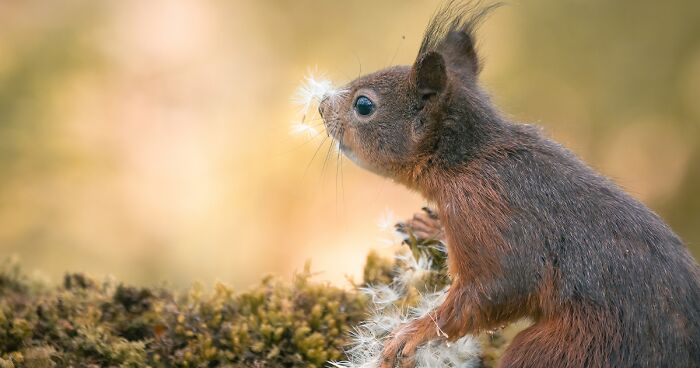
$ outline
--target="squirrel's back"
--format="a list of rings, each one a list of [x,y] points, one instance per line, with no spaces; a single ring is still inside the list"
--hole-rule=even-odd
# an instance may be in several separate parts
[[[490,163],[499,174],[504,195],[512,214],[505,236],[509,243],[527,242],[512,246],[513,253],[504,261],[520,274],[531,276],[515,278],[513,287],[525,287],[526,293],[538,295],[537,318],[545,321],[565,314],[591,324],[585,332],[594,336],[579,336],[594,345],[597,333],[607,341],[599,342],[611,351],[600,353],[608,357],[610,366],[687,367],[700,365],[700,269],[682,242],[656,214],[610,181],[595,172],[562,146],[542,136],[539,131],[526,126],[513,124],[507,158]],[[581,345],[569,349],[582,349]]]

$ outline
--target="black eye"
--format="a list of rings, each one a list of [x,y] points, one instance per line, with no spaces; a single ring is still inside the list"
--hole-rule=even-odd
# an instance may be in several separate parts
[[[359,96],[355,102],[354,106],[355,110],[359,115],[366,116],[370,115],[374,111],[375,107],[373,102],[368,97],[364,96]]]

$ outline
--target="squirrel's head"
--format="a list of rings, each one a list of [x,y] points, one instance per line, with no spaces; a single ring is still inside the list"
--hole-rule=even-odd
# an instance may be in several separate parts
[[[454,138],[471,129],[472,120],[482,119],[482,115],[490,111],[488,99],[477,85],[480,64],[475,48],[474,31],[477,24],[494,6],[477,9],[473,6],[450,2],[434,15],[427,28],[418,56],[413,65],[392,67],[360,77],[343,87],[342,92],[324,96],[319,106],[319,111],[329,134],[337,141],[342,152],[360,166],[381,175],[403,181],[409,180],[426,165],[434,164],[436,157],[441,155],[454,156],[455,150],[465,154],[471,141],[477,138],[465,136],[458,143]],[[464,147],[446,147],[447,143]],[[455,157],[437,158],[450,160],[459,159]]]

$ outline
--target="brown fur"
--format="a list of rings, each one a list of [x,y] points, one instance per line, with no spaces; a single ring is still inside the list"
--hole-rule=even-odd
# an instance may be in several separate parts
[[[503,367],[697,367],[700,363],[700,268],[674,233],[654,213],[584,164],[566,149],[548,139],[532,127],[508,121],[500,115],[478,84],[479,62],[472,33],[485,12],[472,5],[450,2],[432,19],[414,66],[392,67],[357,79],[346,86],[347,93],[327,99],[319,106],[330,135],[339,141],[342,152],[361,166],[417,190],[436,205],[443,224],[448,253],[448,267],[453,280],[444,303],[433,312],[398,329],[384,348],[382,368],[414,365],[413,355],[419,345],[436,338],[456,339],[527,316],[535,323],[516,337],[503,358]],[[354,105],[362,95],[375,103],[370,114],[361,114]]]

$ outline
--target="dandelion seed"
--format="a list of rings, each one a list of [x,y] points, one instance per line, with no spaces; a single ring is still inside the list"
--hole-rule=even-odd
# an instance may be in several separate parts
[[[394,226],[397,222],[397,218],[393,211],[387,208],[381,215],[377,223],[380,230],[385,231],[390,231],[394,232]]]
[[[410,279],[417,274],[431,272],[432,260],[429,255],[422,255],[416,259],[411,253],[407,252],[397,256],[399,266],[394,281],[389,285],[378,285],[362,289],[370,297],[372,316],[357,326],[351,334],[352,345],[346,350],[347,361],[330,363],[335,368],[379,368],[382,349],[394,330],[411,321],[428,316],[435,320],[433,314],[436,308],[444,302],[448,291],[448,287],[433,293],[420,295],[420,302],[414,307],[402,311],[397,305],[403,302],[412,284],[400,281]],[[470,368],[479,366],[479,345],[473,337],[468,335],[451,344],[443,339],[429,342],[418,349],[416,353],[416,366],[420,368],[431,367]],[[440,336],[446,336],[435,323]]]
[[[393,246],[401,243],[405,239],[395,230],[395,225],[398,221],[396,216],[394,212],[387,208],[379,217],[377,221],[377,225],[382,233],[382,235],[378,240],[381,245],[388,247]]]
[[[314,75],[315,72],[309,71],[303,82],[294,95],[293,100],[296,104],[300,106],[300,113],[305,117],[313,106],[319,104],[324,97],[337,95],[339,91],[335,89],[331,81],[321,76]]]
[[[412,253],[403,253],[395,256],[397,260],[405,270],[405,271],[397,276],[395,281],[405,287],[425,281],[425,277],[429,275],[432,271],[433,262],[431,257],[425,254],[421,254],[416,260]]]
[[[313,137],[317,135],[319,133],[314,127],[302,122],[295,122],[293,123],[292,123],[290,132],[294,135],[305,135],[309,137]]]
[[[421,301],[415,308],[411,308],[410,312],[413,318],[420,318],[427,315],[434,311],[437,307],[443,303],[447,295],[448,288],[447,287],[436,292],[424,295],[421,295]]]
[[[381,286],[362,288],[361,290],[370,297],[373,303],[377,306],[382,308],[391,304],[397,301],[400,297],[397,291],[387,285],[379,285]]]

